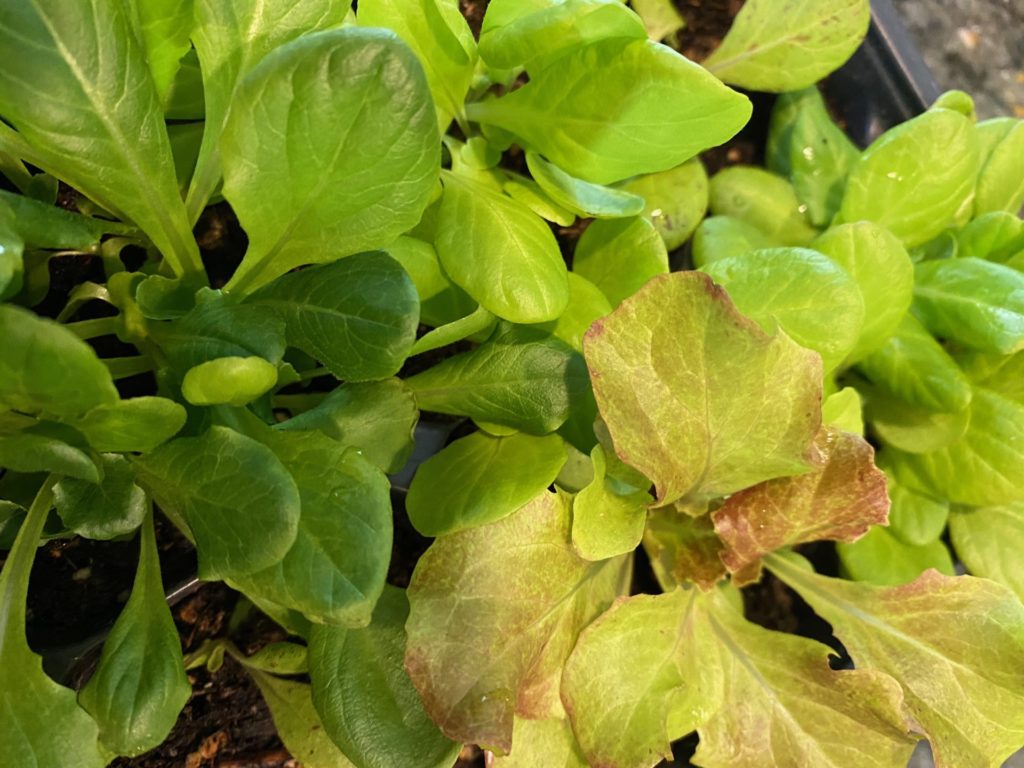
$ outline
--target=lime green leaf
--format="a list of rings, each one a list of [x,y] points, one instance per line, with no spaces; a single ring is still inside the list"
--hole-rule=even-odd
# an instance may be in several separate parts
[[[1020,554],[1024,549],[1024,504],[1019,502],[1008,506],[971,509],[958,509],[951,514],[949,520],[950,534],[954,549],[972,574],[999,582],[1013,590],[1020,599],[1024,602],[1024,571],[1020,566]]]
[[[488,342],[475,349],[448,359],[429,369],[406,380],[421,410],[469,416],[473,419],[515,428],[531,434],[546,434],[560,427],[569,416],[571,403],[575,402],[580,392],[588,390],[589,382],[582,358],[564,342],[541,331],[525,328],[503,327]]]
[[[705,70],[666,47],[644,40],[609,39],[575,49],[539,72],[531,73],[530,83],[500,98],[469,105],[468,118],[510,131],[528,148],[538,152],[571,175],[597,184],[608,184],[643,173],[661,171],[679,165],[705,149],[725,142],[748,120],[751,108],[749,100],[727,88]]]
[[[418,222],[436,187],[440,147],[435,114],[422,70],[413,53],[389,32],[348,27],[309,34],[280,47],[256,66],[239,87],[221,141],[224,170],[224,196],[230,201],[250,239],[249,249],[227,288],[249,293],[297,266],[328,261],[386,245]]]
[[[963,437],[967,430],[970,417],[970,408],[955,412],[940,412],[925,410],[894,398],[881,391],[866,387],[861,387],[867,398],[867,418],[871,423],[873,432],[889,446],[911,453],[925,453],[943,449]]]
[[[445,131],[453,116],[462,116],[464,101],[473,78],[477,57],[475,39],[455,0],[418,0],[412,3],[399,0],[364,0],[358,7],[358,24],[365,27],[383,27],[393,30],[415,53],[423,66],[426,77],[438,114],[438,124],[441,132]]]
[[[573,271],[598,287],[612,305],[617,305],[640,289],[652,277],[669,272],[668,254],[664,243],[654,226],[645,218],[633,218],[592,222],[577,242],[573,260]]]
[[[634,10],[642,19],[649,38],[655,41],[661,41],[686,27],[685,21],[680,15],[671,0],[631,0],[630,4]]]
[[[257,684],[271,713],[276,731],[290,754],[306,768],[355,768],[353,764],[332,741],[321,722],[313,703],[310,685],[303,683],[279,678],[250,667],[249,671]]]
[[[487,309],[499,317],[518,323],[536,323],[556,319],[564,310],[568,301],[566,270],[556,240],[547,225],[529,209],[511,198],[493,191],[464,177],[445,172],[444,181],[445,189],[438,218],[438,230],[435,244],[442,266],[451,280]],[[472,237],[465,236],[467,231],[474,232]]]
[[[131,0],[126,6],[142,44],[145,58],[161,101],[165,101],[179,68],[182,57],[191,49],[190,36],[193,26],[193,0]]]
[[[759,563],[761,557],[778,549],[806,542],[824,540],[854,541],[863,536],[871,526],[887,523],[889,507],[884,474],[873,464],[874,450],[861,437],[837,430],[825,430],[818,439],[818,445],[826,463],[806,474],[771,480],[733,494],[712,515],[715,531],[727,547],[720,557],[732,573]]]
[[[174,436],[186,423],[186,411],[180,404],[166,398],[151,396],[143,396],[96,406],[79,418],[69,420],[74,427],[83,434],[94,449],[103,452],[147,452]]]
[[[144,492],[135,483],[135,472],[127,459],[114,453],[101,456],[100,465],[103,471],[103,479],[96,483],[65,477],[54,487],[54,498],[57,511],[66,527],[81,536],[91,539],[108,540],[129,534],[140,526],[145,518],[148,507]]]
[[[402,659],[406,644],[405,625],[409,612],[408,600],[402,590],[387,586],[377,603],[371,623],[361,630],[315,625],[309,640],[310,675],[313,688],[313,700],[328,735],[359,768],[392,768],[397,765],[412,768],[449,768],[455,759],[460,747],[446,739],[425,714],[418,695],[402,665]]]
[[[956,503],[978,506],[998,506],[1024,498],[1024,491],[1019,480],[1024,474],[1024,447],[1019,438],[1024,428],[1024,405],[987,390],[976,388],[970,407],[970,419],[964,436],[942,449],[924,454],[914,454],[894,450],[889,452],[893,471],[898,480],[919,491],[946,498]]]
[[[532,74],[561,56],[589,44],[609,38],[635,39],[642,40],[646,38],[646,31],[640,18],[617,0],[566,0],[554,3],[544,2],[536,9],[525,7],[517,10],[517,16],[501,23],[492,15],[484,25],[480,40],[480,55],[492,69],[512,69],[523,66]]]
[[[1010,354],[1024,349],[1024,274],[1010,267],[975,258],[959,258],[950,260],[925,262],[915,267],[914,311],[929,330],[938,336],[955,340],[969,347],[991,352]]]
[[[438,538],[417,565],[408,594],[411,607],[405,665],[422,698],[425,710],[450,738],[476,743],[507,753],[512,747],[513,715],[536,719],[562,715],[559,691],[562,667],[581,629],[628,588],[631,568],[627,557],[593,563],[580,559],[572,549],[569,532],[570,516],[565,500],[546,491],[528,504],[497,523]],[[511,561],[506,554],[514,549],[516,557]]]
[[[867,32],[870,19],[870,10],[868,0],[788,0],[782,3],[769,0],[749,0],[743,6],[721,44],[703,63],[709,70],[727,83],[754,90],[777,92],[796,90],[813,84],[843,65],[860,44]]]
[[[454,285],[443,271],[436,251],[432,244],[410,237],[403,236],[386,248],[387,252],[397,261],[410,276],[416,288],[420,304],[420,322],[433,327],[441,326],[467,316],[474,311],[476,304],[462,289]]]
[[[660,172],[636,177],[621,185],[620,189],[642,197],[646,202],[641,214],[652,223],[664,241],[667,250],[671,251],[681,246],[688,240],[704,217],[708,206],[709,184],[705,168],[698,157],[674,168]]]
[[[706,217],[694,232],[692,254],[695,267],[701,268],[719,259],[743,255],[752,251],[779,246],[783,243],[768,236],[755,226],[740,218],[724,215]]]
[[[877,587],[818,576],[796,564],[794,560],[773,556],[767,565],[802,596],[828,622],[860,668],[875,668],[896,678],[904,690],[906,708],[928,736],[939,768],[984,768],[1001,763],[1024,742],[1024,606],[1008,589],[982,578],[944,576],[932,570],[904,587]]]
[[[188,370],[182,382],[182,394],[188,402],[197,405],[229,404],[235,406],[243,406],[264,394],[276,385],[278,377],[277,367],[260,357],[225,357],[202,363]]]
[[[785,179],[761,168],[738,165],[729,167],[712,176],[709,189],[709,209],[715,216],[729,216],[740,220],[756,228],[766,237],[783,245],[799,246],[808,244],[818,233],[809,224],[801,204],[792,185]]]
[[[576,219],[575,214],[558,204],[534,181],[525,177],[514,175],[502,185],[502,189],[508,196],[521,203],[539,216],[548,221],[564,226],[571,226]]]
[[[848,356],[848,361],[855,361],[876,350],[895,332],[910,306],[914,283],[914,270],[909,255],[896,237],[882,227],[870,222],[857,222],[831,228],[811,243],[813,249],[826,255],[853,277],[860,291],[864,306],[864,322],[857,342]]]
[[[948,501],[935,498],[911,489],[898,482],[890,471],[886,471],[888,490],[891,502],[888,531],[905,544],[923,546],[938,540],[944,529],[951,510]]]
[[[492,437],[480,431],[453,442],[419,466],[410,487],[406,502],[410,521],[422,535],[434,537],[495,522],[507,516],[534,498],[552,483],[567,459],[563,440],[555,434],[539,437],[516,433],[503,437]]]
[[[581,752],[568,720],[555,718],[543,720],[530,720],[516,717],[514,723],[512,740],[515,747],[508,756],[496,756],[494,762],[495,768],[535,768],[542,765],[546,768],[590,768]]]
[[[25,613],[30,571],[51,504],[51,486],[48,481],[43,486],[29,510],[0,574],[0,716],[0,749],[10,765],[41,766],[60,766],[64,768],[103,768],[110,760],[101,754],[97,744],[98,728],[92,718],[78,705],[74,691],[54,683],[43,671],[41,658],[29,648],[25,635]]]
[[[0,47],[8,64],[0,76],[0,112],[31,151],[24,159],[63,180],[108,211],[133,221],[146,233],[175,273],[202,272],[203,268],[178,189],[163,114],[142,46],[132,28],[123,2],[104,0],[68,6],[58,0],[40,0],[7,7],[0,17]]]
[[[244,663],[247,668],[253,668],[276,675],[292,675],[307,674],[309,670],[307,647],[293,642],[279,641],[264,646],[251,656],[246,657]]]
[[[645,202],[643,198],[629,192],[584,181],[577,179],[561,170],[558,166],[548,162],[534,152],[527,151],[525,156],[528,168],[533,178],[554,202],[579,216],[601,218],[620,218],[638,215],[644,208]]]
[[[1020,253],[1024,252],[1024,221],[1014,214],[1002,210],[983,214],[955,233],[957,247],[956,252],[958,257],[973,257],[986,259],[999,263],[1007,263]]]
[[[974,129],[982,150],[978,173],[974,212],[975,216],[993,211],[1005,211],[1016,214],[1024,203],[1024,121],[1011,118],[994,118],[977,124]]]
[[[399,370],[414,342],[418,320],[418,301],[414,284],[400,264],[384,253],[368,253],[354,256],[337,262],[284,275],[252,296],[248,302],[272,310],[284,320],[287,343],[321,361],[336,377],[350,381],[386,378]]]
[[[0,358],[0,406],[28,413],[43,413],[72,417],[82,414],[99,405],[118,401],[118,395],[108,371],[88,344],[52,320],[38,317],[28,310],[10,305],[2,305],[0,309],[0,336],[4,341],[3,354]]]
[[[76,478],[91,483],[98,483],[100,479],[99,471],[92,457],[82,449],[69,444],[55,435],[22,432],[0,437],[0,466],[12,471],[25,473],[42,472],[51,472],[61,476]]]
[[[774,248],[716,260],[702,269],[717,282],[724,286],[740,311],[755,321],[769,334],[780,327],[799,344],[821,354],[826,373],[837,368],[860,337],[865,314],[863,299],[856,283],[849,273],[822,254],[806,248]]]
[[[901,400],[924,409],[943,412],[961,412],[971,401],[972,394],[970,382],[951,357],[911,314],[907,314],[901,321],[894,334],[887,339],[881,347],[860,361],[857,368],[870,380]]]
[[[341,25],[352,5],[346,0],[272,0],[240,6],[230,0],[192,0],[195,4],[195,26],[192,36],[201,66],[205,119],[203,141],[194,177],[186,200],[191,221],[196,220],[217,186],[221,174],[220,139],[231,103],[242,80],[267,54],[301,35]]]
[[[774,477],[806,471],[814,465],[817,455],[812,442],[820,424],[821,364],[817,354],[803,349],[783,334],[770,337],[736,311],[723,290],[699,273],[675,273],[655,279],[613,313],[593,325],[585,340],[585,353],[599,408],[620,458],[655,482],[659,502],[667,503],[686,496],[701,498],[726,494]]]
[[[863,436],[864,428],[861,397],[853,387],[844,387],[843,389],[827,397],[822,408],[822,420],[824,425],[838,428],[847,432]]]
[[[216,426],[200,437],[176,438],[134,461],[140,484],[150,492],[162,509],[187,527],[194,539],[199,555],[199,574],[205,580],[249,574],[279,562],[295,541],[300,509],[299,491],[290,475],[270,449],[232,429]]]
[[[970,120],[959,113],[944,109],[935,109],[888,130],[868,147],[850,173],[838,218],[845,223],[863,220],[873,221],[887,228],[909,248],[928,242],[953,222],[962,208],[972,206],[977,165],[977,145]]]
[[[192,692],[182,661],[180,640],[164,594],[152,518],[143,524],[140,540],[140,559],[131,596],[105,642],[99,665],[79,695],[79,702],[99,724],[101,743],[117,755],[136,756],[157,746],[167,737]]]
[[[298,491],[301,508],[295,538],[286,553],[261,570],[231,576],[232,583],[243,592],[302,613],[313,622],[362,627],[369,621],[375,603],[384,586],[391,551],[392,517],[387,476],[355,452],[317,432],[288,432],[263,429],[257,434],[286,470]]]
[[[572,502],[572,535],[573,545],[578,554],[586,560],[597,561],[631,552],[640,544],[647,518],[647,504],[652,500],[646,491],[623,486],[612,478],[606,477],[606,462],[603,449],[598,444],[591,453],[594,477],[592,481],[575,495]]]
[[[958,354],[957,359],[970,379],[978,385],[1024,406],[1024,352],[1008,356],[976,353]]]
[[[545,325],[554,336],[564,341],[577,351],[582,351],[582,341],[585,334],[594,321],[612,312],[612,306],[602,291],[591,282],[578,274],[571,271],[568,275],[569,285],[569,304],[558,320]]]
[[[348,447],[352,447],[385,472],[397,472],[405,463],[413,447],[413,431],[418,419],[418,412],[412,395],[398,378],[378,382],[343,385],[335,389],[315,407],[275,426],[283,430],[317,430]]]
[[[724,549],[724,545],[715,532],[710,516],[705,514],[695,517],[671,506],[653,510],[649,514],[643,537],[643,546],[648,555],[657,580],[665,591],[670,591],[688,582],[696,584],[705,591],[712,589],[718,582],[726,577],[727,571],[719,555]]]

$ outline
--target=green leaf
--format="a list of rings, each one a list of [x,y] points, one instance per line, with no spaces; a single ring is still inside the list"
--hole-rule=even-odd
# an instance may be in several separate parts
[[[576,220],[575,214],[556,203],[548,195],[537,183],[528,178],[510,174],[510,178],[502,184],[502,189],[508,196],[521,203],[539,216],[548,221],[564,226],[571,226]]]
[[[414,283],[420,304],[420,322],[433,327],[438,327],[469,315],[477,304],[460,288],[454,285],[443,271],[436,251],[432,244],[410,237],[402,236],[386,248],[389,255],[401,264]]]
[[[539,330],[513,327],[500,327],[494,336],[478,348],[452,357],[406,380],[421,410],[467,416],[479,421],[491,422],[533,434],[546,434],[560,427],[569,416],[570,406],[590,386],[582,357],[562,341]]]
[[[453,442],[419,466],[410,486],[406,504],[410,520],[418,531],[425,536],[435,537],[495,522],[509,515],[534,498],[552,483],[566,461],[566,451],[562,440],[557,434],[540,437],[517,433],[502,437],[492,437],[480,431]]]
[[[977,145],[970,120],[959,113],[944,109],[935,109],[890,129],[869,146],[849,175],[837,222],[873,221],[887,228],[909,248],[925,243],[943,231],[965,208],[969,213],[973,200],[977,159]]]
[[[740,311],[755,321],[768,333],[780,328],[800,345],[816,351],[821,355],[826,373],[840,365],[860,337],[865,314],[864,302],[856,282],[844,269],[822,254],[808,248],[772,248],[732,257],[717,259],[702,269],[725,288]]]
[[[1024,405],[982,388],[976,388],[970,407],[970,417],[967,429],[961,438],[942,449],[922,454],[907,453],[895,450],[888,452],[896,478],[914,489],[939,497],[947,497],[955,503],[977,506],[998,506],[1024,498],[1024,490],[1018,481],[1024,474],[1024,447],[1018,438],[1024,428]]]
[[[537,323],[555,319],[564,311],[568,301],[566,269],[553,234],[546,224],[523,204],[459,175],[444,173],[444,192],[438,217],[435,245],[442,266],[450,279],[496,316],[518,323]],[[474,233],[472,237],[466,237],[467,230]]]
[[[686,24],[671,0],[631,0],[630,4],[643,21],[649,38],[655,41],[660,41],[685,28]]]
[[[25,613],[30,571],[52,501],[51,483],[49,479],[39,491],[0,572],[0,750],[10,765],[59,766],[63,768],[103,768],[110,760],[100,753],[97,741],[98,731],[96,723],[77,703],[74,691],[57,684],[44,673],[41,658],[29,648],[25,635]]]
[[[321,722],[313,703],[310,685],[281,678],[250,668],[249,672],[257,684],[271,713],[276,731],[290,754],[306,768],[352,768],[353,764],[332,741]]]
[[[144,55],[161,100],[165,102],[177,73],[182,57],[191,49],[190,36],[193,26],[193,0],[130,0],[126,6],[142,45]]]
[[[639,17],[616,0],[567,0],[556,3],[543,2],[537,10],[525,7],[516,11],[518,15],[502,24],[495,23],[493,15],[485,20],[480,39],[480,54],[489,67],[500,70],[524,67],[532,74],[564,55],[590,44],[610,38],[641,40],[646,38],[646,31]]]
[[[854,348],[847,356],[847,362],[857,361],[879,348],[895,332],[910,306],[914,284],[914,270],[909,255],[896,237],[882,227],[870,222],[857,222],[833,227],[810,243],[813,249],[827,256],[846,271],[856,283],[864,303],[864,322]]]
[[[1007,356],[973,352],[957,354],[957,362],[962,365],[966,374],[974,383],[1024,406],[1024,353]]]
[[[873,432],[886,444],[908,453],[926,453],[942,449],[963,437],[968,427],[970,416],[969,407],[957,412],[935,412],[915,407],[873,388],[861,387],[867,399],[867,418],[871,423]]]
[[[557,495],[545,491],[528,504],[497,523],[438,538],[417,564],[408,593],[411,610],[406,627],[409,636],[404,663],[423,701],[425,711],[449,737],[507,753],[512,749],[513,715],[534,719],[563,715],[559,695],[561,671],[581,629],[628,588],[631,569],[627,557],[593,563],[580,559],[571,548],[568,505]],[[506,555],[511,549],[517,553],[513,560]]]
[[[888,492],[891,500],[888,531],[905,544],[923,546],[935,541],[940,537],[945,528],[950,512],[949,502],[913,490],[898,482],[890,471],[886,471]]]
[[[640,543],[647,520],[647,505],[652,501],[647,491],[626,487],[606,474],[606,462],[602,446],[596,445],[591,453],[594,477],[591,482],[577,493],[572,500],[572,541],[576,552],[586,560],[598,561],[632,552]]]
[[[877,587],[818,576],[799,566],[794,559],[773,556],[767,565],[803,597],[830,624],[858,667],[879,669],[897,679],[904,691],[906,709],[928,736],[938,767],[983,768],[998,764],[1021,746],[1024,732],[1024,605],[1006,588],[989,581],[965,576],[951,578],[930,570],[906,587]]]
[[[139,563],[131,596],[105,642],[99,665],[79,695],[80,704],[99,723],[101,744],[118,755],[136,756],[157,746],[167,737],[192,692],[182,661],[180,640],[164,594],[152,517],[142,525]]]
[[[284,320],[287,343],[319,360],[338,378],[353,381],[387,378],[399,370],[414,342],[418,320],[418,300],[414,284],[400,264],[384,253],[368,253],[354,256],[335,263],[303,270],[284,275],[252,296],[247,302],[272,310]]]
[[[349,626],[363,626],[369,622],[374,605],[383,588],[391,552],[392,522],[389,488],[385,475],[355,452],[319,433],[283,432],[262,428],[257,434],[262,443],[271,449],[298,489],[301,509],[296,536],[288,552],[264,569],[232,577],[232,583],[242,591],[285,608],[301,612],[313,622]]]
[[[24,267],[23,258],[24,242],[16,227],[15,212],[0,198],[0,301],[18,294],[22,287]]]
[[[653,277],[668,273],[669,265],[666,247],[662,238],[648,219],[641,217],[591,222],[577,242],[573,259],[573,271],[598,287],[614,307],[637,291]]]
[[[136,223],[151,239],[176,274],[203,272],[202,264],[177,188],[172,157],[157,93],[143,51],[121,2],[102,0],[69,7],[56,0],[43,0],[5,8],[0,18],[0,46],[10,64],[0,76],[0,111],[30,152],[24,159],[65,181],[105,209]]]
[[[0,206],[6,204],[13,212],[16,224],[15,230],[28,246],[32,248],[86,250],[98,243],[105,233],[127,234],[131,229],[122,223],[92,218],[70,212],[25,196],[0,189]]]
[[[828,226],[840,206],[847,175],[859,159],[860,152],[845,134],[832,120],[818,89],[813,86],[800,91],[782,94],[773,108],[768,148],[767,164],[770,170],[789,177],[799,198],[807,207],[807,217],[812,224],[819,227]]]
[[[412,3],[399,0],[364,0],[358,7],[358,23],[365,27],[383,27],[393,30],[415,53],[423,67],[433,100],[437,108],[439,129],[443,133],[454,116],[462,116],[464,102],[472,81],[477,60],[476,45],[473,35],[455,0],[418,0]]]
[[[317,430],[346,446],[355,448],[361,455],[386,472],[396,472],[404,465],[413,447],[413,431],[418,419],[418,413],[414,399],[400,379],[390,379],[379,382],[354,384],[345,384],[335,389],[317,406],[275,426],[282,430]]]
[[[183,317],[170,322],[149,324],[148,329],[150,334],[166,355],[171,366],[182,375],[189,369],[202,363],[226,357],[261,357],[270,362],[279,363],[285,352],[285,326],[280,317],[256,305],[236,304],[217,292],[203,290],[198,293],[196,307]]]
[[[722,42],[704,62],[705,67],[725,82],[749,89],[772,92],[792,91],[812,85],[843,65],[864,39],[870,22],[870,10],[868,0],[786,0],[780,3],[769,0],[749,0],[743,6]]]
[[[571,271],[568,275],[569,285],[569,304],[558,320],[544,325],[554,336],[564,341],[577,351],[582,351],[582,341],[585,334],[594,321],[612,312],[612,306],[602,291],[588,280]]]
[[[361,630],[315,625],[309,640],[310,675],[313,687],[313,700],[327,733],[358,768],[392,768],[397,765],[412,768],[448,768],[456,758],[461,746],[446,739],[426,714],[402,662],[406,644],[405,625],[409,612],[408,600],[402,590],[387,586],[377,604],[371,624]]]
[[[99,405],[79,417],[68,421],[84,435],[93,449],[102,452],[148,452],[172,437],[184,426],[187,414],[181,405],[167,398],[152,396],[142,396],[107,404]]]
[[[970,571],[975,575],[997,581],[1013,590],[1020,600],[1024,601],[1024,572],[1020,567],[1020,552],[1024,550],[1024,504],[1018,502],[1012,505],[974,509],[957,509],[949,518],[950,535],[954,549]]]
[[[642,40],[608,39],[578,48],[531,76],[530,83],[500,98],[471,104],[467,110],[468,118],[512,132],[527,149],[533,149],[574,177],[598,184],[608,184],[636,175],[674,168],[707,148],[721,144],[734,135],[750,116],[751,105],[746,98],[730,90],[706,71],[665,46]]]
[[[435,188],[440,158],[436,118],[423,72],[413,53],[390,32],[349,27],[307,34],[278,48],[253,69],[238,89],[220,142],[224,168],[224,196],[229,200],[249,238],[249,250],[226,288],[248,294],[298,265],[325,262],[386,245],[418,222]]]
[[[52,320],[38,317],[28,310],[10,305],[1,305],[0,310],[0,336],[4,341],[4,351],[0,359],[0,406],[28,413],[41,413],[72,417],[82,414],[99,405],[116,402],[118,395],[108,371],[88,344]]]
[[[135,483],[135,472],[127,459],[114,453],[101,456],[100,465],[103,471],[103,479],[96,483],[65,477],[54,487],[54,498],[57,511],[66,527],[79,535],[90,539],[109,540],[131,533],[143,523],[148,507],[144,492]]]
[[[955,233],[957,247],[956,252],[957,257],[975,257],[1005,264],[1020,252],[1024,252],[1024,221],[1015,214],[998,211],[983,214]]]
[[[516,717],[514,722],[512,739],[515,746],[513,752],[504,756],[494,756],[494,768],[534,768],[540,765],[550,768],[590,768],[581,752],[568,720],[557,718],[541,720],[530,720]]]
[[[220,140],[229,109],[242,80],[267,54],[301,35],[341,25],[352,5],[346,0],[274,0],[240,6],[230,0],[193,0],[195,7],[195,26],[192,36],[201,66],[203,92],[205,103],[205,131],[196,170],[187,198],[190,221],[196,220],[216,188],[221,174]]]
[[[864,432],[864,427],[862,411],[862,400],[856,389],[852,387],[845,387],[826,398],[822,407],[822,419],[823,425],[839,428],[847,432],[863,436]]]
[[[708,206],[709,184],[705,169],[699,157],[669,170],[637,177],[624,183],[620,188],[645,199],[642,215],[652,223],[664,241],[667,250],[672,251],[681,246],[690,238],[705,215]]]
[[[264,394],[276,385],[278,377],[277,367],[259,357],[225,357],[202,363],[188,370],[182,382],[182,394],[189,403],[203,406],[225,404],[243,406]]]
[[[579,216],[599,218],[620,218],[638,215],[644,208],[645,202],[643,198],[622,190],[586,182],[571,176],[533,152],[527,151],[525,156],[528,168],[534,179],[539,185],[556,203]]]
[[[880,348],[860,361],[858,368],[867,378],[901,400],[925,409],[943,412],[961,412],[971,401],[972,394],[970,382],[954,361],[913,315],[906,314],[893,335],[888,338]]]
[[[1010,354],[1024,349],[1024,274],[1010,267],[975,258],[958,259],[920,263],[915,269],[914,306],[915,312],[929,330],[938,336],[955,340],[969,347],[985,351]]]
[[[654,279],[610,315],[594,324],[583,343],[598,405],[620,458],[655,482],[660,504],[686,497],[698,499],[727,494],[774,477],[803,473],[817,464],[817,452],[812,443],[820,425],[821,365],[818,355],[800,347],[782,333],[769,337],[737,311],[723,290],[700,273],[675,273]]]
[[[709,209],[715,216],[729,216],[740,220],[756,228],[766,237],[782,245],[799,246],[808,244],[818,233],[809,224],[794,188],[787,180],[763,169],[749,166],[736,165],[725,168],[711,178],[709,190]]]
[[[186,526],[196,545],[199,557],[199,575],[205,580],[243,576],[278,563],[296,540],[300,510],[299,492],[291,476],[271,450],[252,439],[227,428],[216,426],[200,437],[176,438],[134,461],[140,483],[175,522]]]
[[[1024,203],[1024,121],[1008,118],[996,118],[978,123],[974,128],[981,150],[981,159],[978,169],[976,196],[974,204],[974,216],[993,211],[1005,211],[1016,214]]]
[[[17,472],[51,472],[57,475],[76,478],[91,483],[99,483],[100,476],[96,465],[90,455],[80,448],[69,444],[52,435],[23,432],[0,437],[0,467]]]
[[[865,535],[874,524],[887,524],[889,508],[885,476],[874,464],[874,450],[862,437],[836,430],[824,430],[817,441],[825,463],[807,474],[767,481],[733,494],[712,515],[715,531],[727,547],[720,557],[732,573],[758,564],[763,556],[778,549],[812,541],[829,540],[854,541]]]
[[[244,663],[246,667],[277,675],[294,675],[307,674],[309,670],[307,647],[293,642],[279,641],[264,646],[251,656],[246,657]]]
[[[577,736],[590,764],[643,768],[662,758],[671,759],[670,741],[697,727],[701,740],[695,760],[710,768],[792,765],[905,765],[915,742],[907,734],[900,711],[901,691],[893,679],[873,671],[832,671],[826,661],[831,649],[814,641],[768,630],[747,622],[723,592],[702,596],[697,590],[676,590],[665,595],[633,597],[620,602],[585,630],[567,665],[564,677],[564,694]]]
[[[783,245],[780,241],[774,239],[765,234],[754,225],[734,216],[717,215],[705,218],[695,231],[693,239],[692,256],[695,267],[701,268],[719,259],[734,256],[741,256],[752,251]]]

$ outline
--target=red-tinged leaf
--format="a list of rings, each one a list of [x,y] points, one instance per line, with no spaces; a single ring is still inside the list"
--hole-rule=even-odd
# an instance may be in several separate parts
[[[627,591],[631,572],[631,559],[622,557],[591,563],[576,555],[570,537],[570,515],[566,499],[546,491],[502,521],[438,538],[417,564],[408,592],[410,611],[405,665],[429,716],[454,740],[479,744],[506,754],[512,747],[513,716],[537,719],[564,716],[559,695],[561,671],[581,629],[607,608],[614,597]]]
[[[666,507],[651,511],[649,515],[643,542],[656,576],[664,589],[668,591],[688,582],[695,583],[705,591],[714,587],[717,582],[726,577],[727,573],[720,556],[724,545],[715,532],[709,515],[692,517],[671,507]]]
[[[712,516],[716,533],[727,545],[721,556],[730,571],[737,572],[757,563],[763,555],[784,547],[806,542],[829,539],[851,542],[863,536],[873,524],[887,524],[889,507],[884,473],[874,465],[874,451],[864,439],[853,434],[829,428],[820,434],[817,444],[826,461],[823,466],[803,475],[770,480],[732,495]]]

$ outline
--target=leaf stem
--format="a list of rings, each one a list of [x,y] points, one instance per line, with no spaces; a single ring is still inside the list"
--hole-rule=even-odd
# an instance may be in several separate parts
[[[469,315],[430,331],[415,342],[410,352],[410,356],[421,354],[453,343],[464,339],[486,329],[494,323],[496,317],[483,307],[479,305],[476,310]]]
[[[65,327],[77,335],[80,339],[90,339],[110,335],[115,335],[120,328],[120,320],[119,316],[110,316],[80,321],[66,324]]]

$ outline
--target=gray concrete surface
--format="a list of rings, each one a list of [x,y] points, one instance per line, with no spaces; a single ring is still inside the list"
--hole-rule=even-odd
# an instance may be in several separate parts
[[[940,86],[965,90],[973,95],[980,118],[1008,115],[1024,118],[1024,0],[892,0]]]

